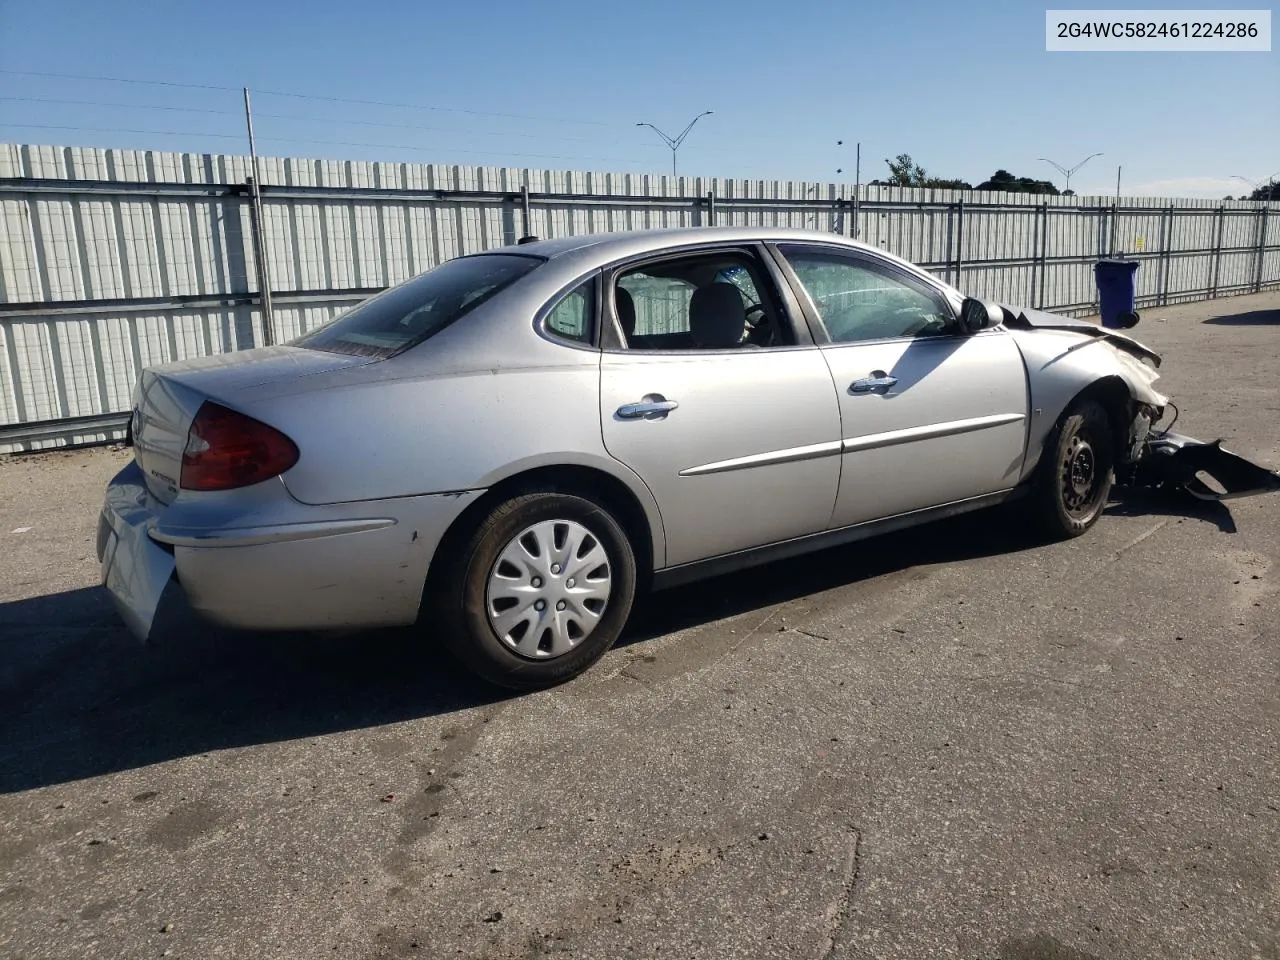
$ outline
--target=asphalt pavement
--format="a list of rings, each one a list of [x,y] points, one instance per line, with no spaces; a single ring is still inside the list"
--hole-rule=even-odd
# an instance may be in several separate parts
[[[188,624],[153,651],[130,640],[98,586],[93,536],[103,486],[129,452],[99,449],[0,459],[0,956],[8,958],[536,958],[997,958],[1001,960],[1280,956],[1280,496],[1213,504],[1123,493],[1089,535],[1066,544],[1040,545],[996,510],[659,594],[643,602],[624,641],[583,678],[549,692],[509,697],[468,678],[439,656],[427,630],[330,637],[238,635]],[[1280,468],[1280,293],[1144,311],[1136,336],[1166,355],[1161,387],[1180,405],[1178,429]]]

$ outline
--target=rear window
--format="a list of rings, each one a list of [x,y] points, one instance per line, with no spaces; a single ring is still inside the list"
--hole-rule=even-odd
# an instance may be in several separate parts
[[[521,255],[488,254],[459,258],[445,263],[413,279],[366,300],[333,320],[293,341],[294,345],[325,351],[383,359],[392,356],[429,338],[543,262],[540,258]]]

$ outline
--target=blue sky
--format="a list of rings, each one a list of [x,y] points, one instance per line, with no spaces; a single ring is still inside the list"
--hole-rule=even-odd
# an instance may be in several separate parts
[[[1248,190],[1233,174],[1261,180],[1280,168],[1280,53],[1049,53],[1044,50],[1045,3],[980,0],[976,3],[742,0],[734,4],[665,0],[631,4],[569,0],[461,2],[278,2],[166,3],[0,0],[0,141],[245,153],[240,86],[252,88],[260,154],[644,172],[670,171],[670,152],[640,120],[677,134],[693,115],[710,108],[679,152],[681,174],[831,180],[841,166],[852,181],[853,143],[862,140],[863,180],[885,175],[884,158],[907,151],[932,174],[979,182],[1000,166],[1025,176],[1060,178],[1040,156],[1068,165],[1101,150],[1071,181],[1076,192],[1114,192],[1117,165],[1123,165],[1125,193],[1220,197]],[[32,76],[32,72],[201,84],[215,89]],[[412,109],[351,100],[445,108]]]

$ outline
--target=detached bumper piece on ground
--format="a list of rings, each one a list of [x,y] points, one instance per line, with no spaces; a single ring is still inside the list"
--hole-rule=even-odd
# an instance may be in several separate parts
[[[1200,500],[1219,501],[1270,492],[1280,491],[1280,475],[1222,448],[1221,440],[1205,443],[1177,433],[1151,433],[1147,441],[1145,454],[1136,464],[1132,479],[1133,485],[1165,489],[1181,489]]]

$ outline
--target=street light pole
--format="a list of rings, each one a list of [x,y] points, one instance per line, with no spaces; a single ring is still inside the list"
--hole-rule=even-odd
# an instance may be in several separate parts
[[[1255,192],[1261,190],[1264,183],[1266,184],[1267,190],[1264,200],[1269,201],[1274,190],[1275,177],[1280,176],[1280,170],[1267,177],[1265,181],[1261,180],[1257,181],[1238,175],[1232,175],[1232,178],[1241,180],[1249,184],[1253,187]]]
[[[648,127],[656,132],[672,151],[672,174],[674,179],[677,175],[677,150],[687,137],[694,126],[701,117],[711,115],[713,111],[708,110],[694,117],[679,135],[675,137],[670,136],[651,123],[643,122],[638,122],[636,126]]]
[[[1047,158],[1037,158],[1044,162],[1048,162],[1063,175],[1065,179],[1064,192],[1070,189],[1069,186],[1070,178],[1090,160],[1103,155],[1101,152],[1092,154],[1072,167],[1066,168],[1054,161]]]
[[[265,224],[263,210],[260,173],[253,127],[250,91],[248,87],[244,87],[243,92],[246,124],[252,171],[251,210],[251,224],[254,241],[259,297],[262,313],[262,346],[274,345],[273,305],[270,282],[270,269],[265,243]]]

